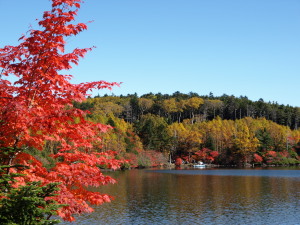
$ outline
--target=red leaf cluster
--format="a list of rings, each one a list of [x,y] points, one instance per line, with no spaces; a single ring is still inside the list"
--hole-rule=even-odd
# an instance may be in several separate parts
[[[72,24],[82,1],[78,0],[52,0],[52,10],[44,12],[43,19],[39,21],[40,30],[30,30],[28,36],[21,36],[19,46],[6,46],[0,49],[0,143],[1,157],[6,149],[12,149],[7,161],[2,159],[2,164],[13,165],[13,163],[20,163],[30,167],[23,172],[26,176],[19,179],[18,186],[28,181],[40,180],[45,184],[51,182],[61,182],[59,195],[54,198],[60,203],[68,204],[59,211],[59,215],[65,219],[70,221],[74,219],[72,215],[78,213],[91,212],[92,208],[86,203],[99,204],[110,201],[111,197],[107,195],[86,191],[87,186],[97,186],[116,182],[111,178],[103,175],[98,167],[104,164],[111,169],[119,168],[120,161],[116,160],[113,152],[98,153],[93,151],[93,145],[98,145],[102,142],[99,133],[107,131],[110,127],[105,125],[94,123],[87,120],[86,115],[90,112],[80,110],[73,107],[73,102],[85,100],[90,90],[95,89],[110,88],[119,83],[112,83],[101,81],[77,84],[70,83],[71,75],[65,75],[65,71],[70,70],[73,64],[77,65],[79,61],[92,48],[76,49],[69,53],[65,53],[66,37],[73,36],[86,29],[87,25],[82,23]],[[56,166],[49,171],[44,168],[41,163],[31,156],[21,152],[28,147],[43,150],[46,141],[59,142],[59,153],[54,156],[63,159]],[[10,172],[15,172],[12,168]]]
[[[175,159],[175,166],[181,166],[183,162],[181,158],[179,157]]]
[[[263,160],[263,158],[259,155],[255,153],[253,156],[253,161],[256,163],[261,163]]]
[[[266,154],[266,157],[273,157],[273,158],[277,157],[277,153],[274,151],[270,151],[272,150],[268,151]]]
[[[54,157],[60,157],[64,159],[63,161],[56,164],[56,166],[49,171],[45,169],[39,161],[29,154],[23,153],[18,154],[14,161],[18,164],[22,164],[27,166],[30,168],[23,171],[13,171],[25,174],[26,176],[17,178],[18,182],[15,185],[23,185],[27,182],[37,181],[41,181],[43,186],[44,185],[51,182],[60,182],[59,191],[56,197],[51,197],[59,203],[68,205],[60,209],[58,213],[63,219],[70,221],[74,220],[73,214],[78,214],[91,212],[94,210],[89,206],[88,202],[94,205],[98,205],[106,202],[110,202],[112,198],[111,196],[97,192],[88,191],[87,187],[91,186],[96,187],[116,182],[113,178],[103,175],[98,166],[103,164],[107,165],[111,168],[118,168],[122,161],[114,159],[116,154],[113,152],[97,153],[89,154],[76,151],[73,153],[59,153]]]
[[[216,151],[214,151],[210,149],[206,148],[202,148],[202,149],[196,152],[195,151],[195,155],[194,157],[196,161],[202,161],[210,163],[214,161],[215,161],[215,160],[219,155],[220,154]]]

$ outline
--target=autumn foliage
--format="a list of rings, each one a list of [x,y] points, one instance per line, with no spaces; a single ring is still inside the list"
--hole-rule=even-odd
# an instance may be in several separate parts
[[[259,163],[263,162],[263,158],[259,155],[256,153],[253,155],[253,162],[258,163]]]
[[[155,94],[149,94],[139,98],[135,95],[119,96],[107,96],[91,98],[84,102],[76,104],[76,107],[89,109],[92,113],[92,118],[111,125],[115,127],[114,132],[105,133],[105,145],[114,150],[129,153],[132,157],[132,161],[135,165],[138,164],[139,153],[146,149],[156,150],[166,155],[174,161],[178,155],[184,160],[184,163],[191,163],[200,160],[196,153],[201,153],[201,149],[210,149],[213,155],[207,154],[212,156],[211,160],[204,157],[201,160],[211,163],[225,165],[269,164],[284,165],[299,164],[300,129],[294,129],[284,126],[262,117],[258,118],[246,117],[234,120],[228,120],[217,116],[213,119],[209,119],[205,116],[207,107],[212,107],[217,115],[217,106],[223,107],[220,101],[205,100],[205,104],[196,106],[194,119],[189,117],[189,111],[186,107],[187,101],[178,97],[178,101],[174,98],[168,99],[167,95]],[[270,157],[267,151],[274,151],[277,157]],[[177,112],[171,112],[176,107]],[[136,116],[133,112],[139,112]],[[148,160],[140,160],[144,163]],[[188,119],[180,120],[185,117]],[[110,121],[107,121],[107,116]]]
[[[219,155],[220,154],[216,151],[212,151],[211,149],[206,148],[202,148],[202,149],[196,152],[195,151],[194,159],[197,161],[202,161],[206,163],[211,163],[215,161],[215,160]]]
[[[88,112],[73,107],[73,101],[81,102],[87,98],[89,90],[96,89],[109,88],[119,84],[102,81],[76,84],[70,83],[72,75],[65,74],[73,65],[77,65],[79,61],[92,48],[76,49],[68,53],[65,52],[66,38],[76,35],[87,28],[85,23],[72,24],[82,1],[78,0],[52,0],[52,10],[44,12],[43,19],[39,21],[40,30],[31,30],[19,39],[20,44],[16,46],[6,46],[0,49],[0,143],[1,165],[6,167],[5,174],[19,173],[25,175],[16,178],[14,186],[24,185],[28,182],[41,181],[42,186],[52,182],[60,182],[59,190],[56,196],[52,197],[60,204],[66,205],[58,210],[58,215],[64,219],[70,221],[74,220],[73,215],[92,211],[90,204],[100,204],[111,201],[111,196],[85,190],[89,186],[98,186],[116,182],[112,178],[104,176],[98,167],[104,164],[110,168],[115,169],[119,167],[120,161],[115,159],[115,152],[95,152],[94,149],[101,149],[101,133],[107,131],[111,127],[103,124],[93,122],[86,119]],[[31,147],[43,151],[45,143],[57,143],[52,156],[58,160],[56,164],[50,171],[43,167],[42,163],[26,152],[30,152]],[[15,166],[22,165],[27,167]]]
[[[177,157],[175,160],[175,166],[180,167],[182,165],[183,161],[180,157]]]

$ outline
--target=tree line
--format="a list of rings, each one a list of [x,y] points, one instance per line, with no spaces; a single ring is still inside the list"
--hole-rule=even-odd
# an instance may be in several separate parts
[[[111,96],[105,95],[101,97],[97,96],[93,98],[89,98],[87,102],[76,106],[82,109],[91,109],[96,110],[107,115],[111,113],[120,118],[122,118],[127,122],[133,123],[143,115],[149,113],[167,118],[168,122],[181,122],[186,119],[190,119],[195,122],[211,120],[219,117],[223,119],[232,120],[241,119],[246,117],[257,118],[265,118],[278,124],[287,126],[293,129],[298,129],[300,122],[300,108],[287,105],[279,104],[276,102],[265,102],[262,98],[257,101],[252,101],[245,96],[236,97],[232,95],[228,95],[224,94],[217,97],[212,94],[201,96],[199,94],[191,92],[189,94],[185,94],[178,92],[171,94],[172,95],[159,93],[155,94],[151,93],[145,94],[139,97],[135,94],[129,94],[126,96]]]

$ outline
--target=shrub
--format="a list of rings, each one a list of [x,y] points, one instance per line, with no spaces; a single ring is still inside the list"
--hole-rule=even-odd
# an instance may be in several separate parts
[[[176,157],[175,164],[177,166],[181,166],[182,164],[182,160],[179,156],[177,159]]]
[[[253,156],[253,162],[256,163],[261,163],[263,160],[263,158],[259,155],[255,153]]]

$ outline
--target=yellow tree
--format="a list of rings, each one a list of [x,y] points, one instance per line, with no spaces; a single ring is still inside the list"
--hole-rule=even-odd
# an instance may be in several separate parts
[[[186,111],[187,109],[190,113],[190,118],[192,123],[194,123],[195,111],[199,109],[202,104],[204,104],[204,100],[201,98],[197,97],[193,97],[188,99],[185,101],[185,105]]]
[[[249,156],[256,151],[258,146],[259,146],[259,140],[255,137],[255,133],[251,132],[244,119],[240,120],[235,121],[235,131],[233,141],[234,146],[233,149],[233,153],[237,155],[239,157],[238,160],[240,162],[247,163],[248,159],[248,155]]]
[[[102,114],[106,115],[113,114],[116,116],[119,116],[124,110],[124,108],[121,104],[120,106],[119,100],[118,102],[119,97],[111,96],[106,96],[108,97],[104,97],[90,98],[86,101],[82,103],[83,105],[87,103],[89,103],[90,106],[91,104],[91,110],[93,114]]]
[[[194,152],[198,151],[202,142],[202,134],[196,129],[192,125],[185,123],[174,123],[168,126],[168,132],[170,136],[173,136],[175,141],[173,145],[178,154],[187,154],[190,156]]]
[[[175,98],[171,98],[169,99],[163,100],[162,105],[163,110],[165,111],[168,117],[172,114],[171,113],[177,112],[177,107],[176,100]]]
[[[139,98],[138,101],[138,105],[140,109],[142,116],[146,110],[148,110],[153,106],[154,102],[152,99],[143,98]]]
[[[182,112],[184,111],[186,102],[185,100],[178,100],[180,101],[176,101],[177,113],[177,121],[180,122],[181,122]]]
[[[94,109],[93,113],[98,114],[102,114],[106,115],[113,114],[117,116],[121,114],[123,112],[124,108],[121,106],[115,103],[111,102],[97,102],[94,107]]]

